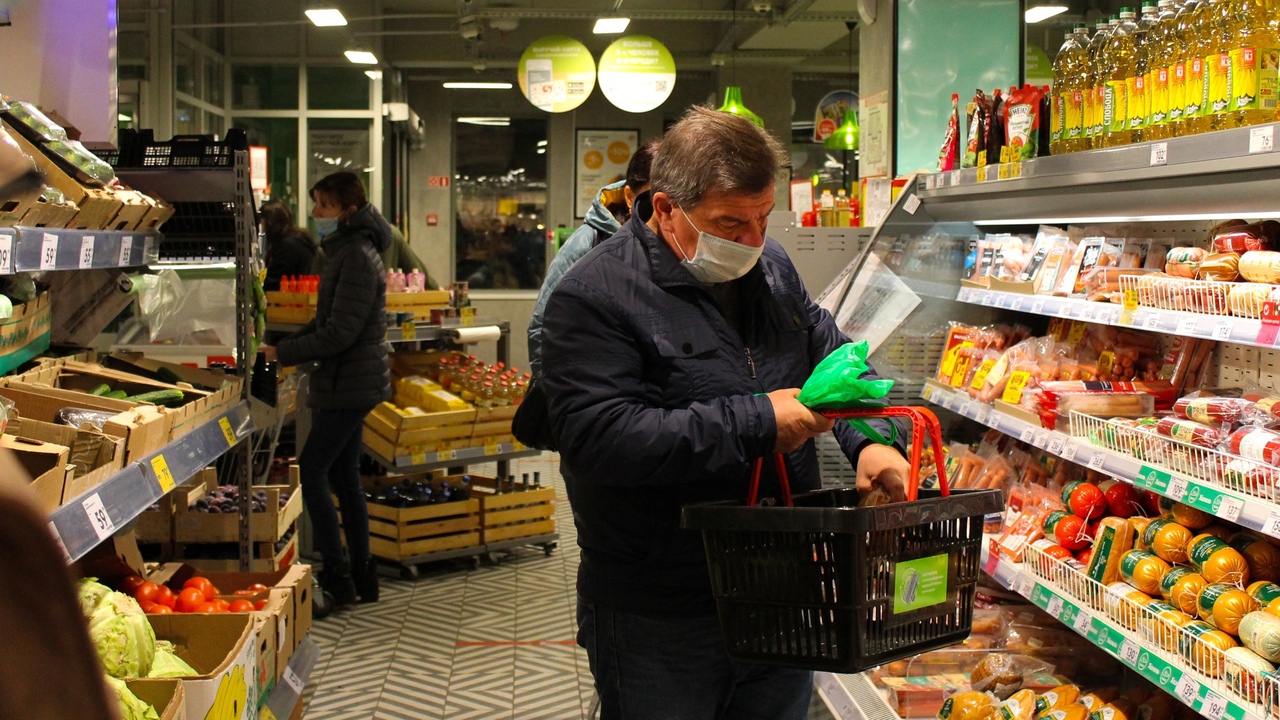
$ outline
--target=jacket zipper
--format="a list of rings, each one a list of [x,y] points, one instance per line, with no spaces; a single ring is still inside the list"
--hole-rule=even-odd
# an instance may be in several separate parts
[[[753,357],[749,347],[744,347],[744,349],[751,379],[757,379],[756,369]]]

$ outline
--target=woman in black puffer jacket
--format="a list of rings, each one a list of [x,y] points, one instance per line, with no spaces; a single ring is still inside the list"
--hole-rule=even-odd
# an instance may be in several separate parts
[[[378,600],[377,568],[369,549],[368,515],[359,472],[363,419],[376,405],[392,397],[386,340],[385,273],[380,255],[391,243],[391,228],[372,204],[368,203],[362,183],[352,172],[338,172],[322,179],[309,191],[315,206],[312,214],[327,261],[319,286],[316,317],[311,323],[276,346],[276,356],[285,367],[316,361],[319,367],[311,374],[309,396],[312,419],[311,431],[299,456],[302,489],[317,548],[322,557],[321,587],[333,594],[337,606],[355,602],[357,594],[364,603]],[[337,513],[329,491],[337,493],[350,557],[344,557]]]

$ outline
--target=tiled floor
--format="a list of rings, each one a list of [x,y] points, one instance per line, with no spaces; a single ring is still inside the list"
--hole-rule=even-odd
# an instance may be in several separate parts
[[[339,612],[315,623],[312,632],[323,654],[306,688],[306,720],[474,719],[479,720],[587,720],[594,694],[586,654],[574,644],[575,581],[578,559],[575,530],[558,471],[558,456],[545,455],[541,458],[513,462],[511,473],[540,472],[543,482],[557,488],[558,549],[549,557],[539,548],[521,548],[494,565],[486,562],[475,570],[464,560],[423,567],[423,576],[414,582],[383,579],[381,603]],[[811,718],[830,718],[816,699]],[[481,475],[493,469],[478,465],[471,470]]]

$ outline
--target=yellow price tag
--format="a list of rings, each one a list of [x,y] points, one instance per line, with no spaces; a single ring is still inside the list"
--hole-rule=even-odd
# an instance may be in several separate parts
[[[1011,178],[1020,178],[1022,171],[1022,165],[1020,161],[1016,161],[1011,164],[1009,173]]]
[[[452,461],[456,459],[457,455],[456,450],[442,450],[437,453],[437,462],[446,461]]]
[[[223,435],[227,442],[229,447],[236,445],[236,435],[232,427],[228,418],[225,416],[219,419],[218,423]]]
[[[412,454],[411,457],[411,464],[416,466],[426,464],[427,460],[425,454]]]
[[[490,456],[499,454],[499,444],[495,441],[487,441],[484,446],[485,455]]]
[[[1125,288],[1123,294],[1123,307],[1127,310],[1136,310],[1139,306],[1139,294],[1137,288]]]
[[[1006,180],[1010,179],[1010,166],[1007,162],[1003,162],[998,167],[998,178],[1001,180]]]
[[[958,358],[954,371],[950,385],[957,388],[963,387],[964,382],[968,375],[968,370],[972,360],[971,356],[967,355]]]
[[[923,399],[927,401],[932,400],[933,390],[933,386],[926,384],[923,389],[922,394]]]
[[[985,183],[987,180],[987,166],[984,165],[977,168],[977,183]]]
[[[402,340],[412,340],[416,338],[416,324],[412,321],[408,321],[401,324]]]
[[[1110,372],[1114,363],[1115,353],[1111,351],[1105,351],[1101,353],[1098,363],[1099,372],[1105,374]]]
[[[259,714],[259,720],[277,720],[275,716],[268,707],[263,707]]]
[[[474,325],[475,321],[475,308],[471,307],[467,307],[460,310],[460,325],[466,327],[470,327]]]
[[[1087,323],[1076,321],[1071,321],[1070,330],[1067,338],[1067,342],[1072,345],[1077,345],[1083,340],[1087,330]]]
[[[988,375],[996,363],[992,358],[984,361],[975,374],[970,387],[976,390],[981,390]]]
[[[1030,377],[1030,372],[1026,371],[1016,371],[1011,376],[1002,395],[1002,400],[1007,403],[1016,404],[1020,401],[1023,391]]]
[[[1011,159],[1011,150],[1010,146],[1006,145],[1001,148],[1000,157],[1000,163],[1002,164],[1009,163]]]
[[[150,462],[155,473],[159,484],[164,493],[171,492],[176,485],[175,480],[171,472],[163,455],[156,455]]]

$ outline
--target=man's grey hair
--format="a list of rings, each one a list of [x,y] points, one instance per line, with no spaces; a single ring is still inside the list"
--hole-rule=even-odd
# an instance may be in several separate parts
[[[653,161],[651,180],[653,193],[664,192],[678,208],[693,209],[709,194],[716,192],[757,196],[772,187],[780,171],[790,164],[789,155],[780,142],[762,128],[743,117],[694,105],[684,117],[667,131]]]

